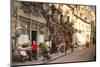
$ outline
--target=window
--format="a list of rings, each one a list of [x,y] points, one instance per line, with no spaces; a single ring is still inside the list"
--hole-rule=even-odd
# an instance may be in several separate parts
[[[32,21],[31,29],[38,30],[38,22]]]
[[[19,19],[21,23],[21,27],[24,29],[30,29],[30,20],[29,19],[20,17],[20,19]]]
[[[19,30],[21,30],[21,34],[24,34],[29,36],[30,38],[29,34],[30,36],[30,19],[25,18],[23,17],[19,17],[20,25],[21,29]]]

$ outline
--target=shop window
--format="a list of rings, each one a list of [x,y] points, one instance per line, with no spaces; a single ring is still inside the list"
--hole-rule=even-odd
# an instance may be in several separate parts
[[[28,35],[29,38],[30,34],[30,19],[25,18],[23,17],[19,17],[19,21],[21,21],[17,23],[20,24],[21,29],[19,30],[21,30],[21,34],[22,34]]]
[[[33,22],[31,26],[31,29],[38,30],[38,22]]]
[[[25,29],[30,29],[30,20],[29,19],[20,17],[20,19],[19,19],[21,23],[21,27]]]
[[[25,29],[21,29],[21,34],[27,34],[27,30]]]
[[[29,36],[29,40],[30,38],[30,30],[25,29],[21,29],[21,34],[24,34]]]

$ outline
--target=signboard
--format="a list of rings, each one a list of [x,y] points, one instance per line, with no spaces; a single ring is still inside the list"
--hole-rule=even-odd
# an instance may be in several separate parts
[[[28,35],[20,35],[20,37],[18,37],[18,42],[21,44],[27,43],[29,41],[28,37],[29,39]]]

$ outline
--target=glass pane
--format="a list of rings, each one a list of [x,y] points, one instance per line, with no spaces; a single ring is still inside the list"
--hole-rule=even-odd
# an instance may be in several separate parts
[[[21,34],[25,34],[30,35],[30,30],[25,29],[21,29]]]
[[[35,28],[35,24],[33,23],[32,22],[31,29],[34,29]]]
[[[26,29],[21,29],[21,34],[27,34]]]
[[[30,20],[26,18],[21,18],[19,19],[21,22],[21,27],[26,29],[30,29]]]
[[[38,30],[38,22],[33,21],[31,25],[31,29]]]

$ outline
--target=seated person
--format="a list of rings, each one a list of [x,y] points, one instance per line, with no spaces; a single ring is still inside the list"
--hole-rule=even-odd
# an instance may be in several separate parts
[[[20,53],[21,57],[24,57],[28,56],[26,52],[26,50],[29,50],[31,48],[29,47],[23,48],[18,42],[16,46],[16,47],[19,52],[19,55]],[[21,59],[24,60],[23,58]]]

